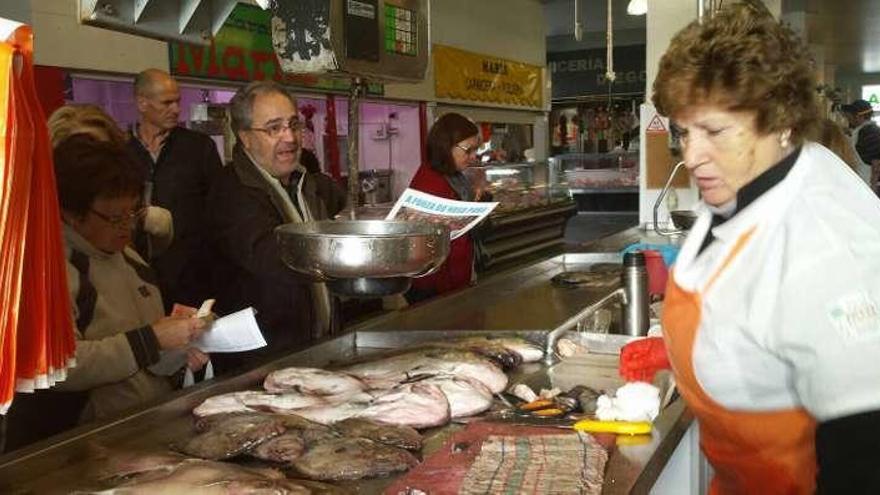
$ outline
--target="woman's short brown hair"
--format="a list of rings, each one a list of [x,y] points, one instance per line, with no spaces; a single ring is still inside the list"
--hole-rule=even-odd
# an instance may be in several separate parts
[[[479,134],[479,129],[471,120],[457,113],[447,113],[438,119],[431,128],[427,140],[427,158],[431,167],[444,175],[452,175],[457,171],[452,154],[454,146],[464,140]]]
[[[113,143],[99,141],[87,135],[74,135],[62,141],[54,150],[54,162],[59,202],[63,211],[80,216],[85,215],[91,208],[95,200],[100,197],[111,198],[141,196],[143,189],[143,179],[136,164],[128,151],[121,146]]]
[[[127,140],[124,132],[120,129],[112,118],[98,106],[90,104],[69,104],[59,108],[51,114],[48,120],[49,133],[53,148],[57,146],[64,140],[74,135],[86,134],[97,140],[113,143],[121,146],[125,145]]]
[[[695,21],[678,33],[661,59],[653,88],[653,101],[659,113],[674,119],[691,105],[704,104],[716,105],[730,111],[750,111],[756,113],[756,130],[760,135],[790,129],[792,144],[800,144],[804,138],[812,136],[819,115],[815,92],[816,87],[811,60],[806,47],[792,30],[779,24],[760,3],[743,2],[730,4],[702,24]]]

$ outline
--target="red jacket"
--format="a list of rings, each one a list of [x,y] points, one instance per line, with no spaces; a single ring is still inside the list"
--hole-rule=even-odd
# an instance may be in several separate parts
[[[434,288],[438,294],[455,290],[469,285],[472,277],[474,254],[474,245],[469,235],[465,234],[451,242],[449,254],[446,261],[439,270],[428,276],[413,279],[412,285],[415,288],[424,290]],[[428,165],[421,165],[408,187],[443,198],[459,200],[461,199],[448,182],[445,176]]]

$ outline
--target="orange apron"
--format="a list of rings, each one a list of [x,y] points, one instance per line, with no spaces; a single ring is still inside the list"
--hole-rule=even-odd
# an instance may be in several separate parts
[[[686,402],[699,421],[701,448],[716,472],[710,486],[710,494],[792,494],[811,493],[815,491],[816,463],[814,442],[815,420],[803,409],[762,412],[730,410],[714,401],[701,387],[695,375],[692,356],[701,318],[702,297],[749,241],[753,230],[740,237],[732,251],[700,292],[690,292],[679,287],[672,274],[667,289],[662,320],[666,345],[679,389]]]

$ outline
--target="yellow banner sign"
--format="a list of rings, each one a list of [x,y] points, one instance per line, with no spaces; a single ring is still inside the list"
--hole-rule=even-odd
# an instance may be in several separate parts
[[[542,101],[541,67],[470,52],[442,45],[433,45],[435,89],[436,97],[537,107],[541,107]]]

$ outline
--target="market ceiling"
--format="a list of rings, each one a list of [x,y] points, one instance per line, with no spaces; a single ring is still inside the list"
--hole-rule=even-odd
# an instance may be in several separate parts
[[[782,0],[783,15],[793,23],[806,22],[811,44],[825,45],[825,64],[836,65],[838,74],[850,75],[880,72],[880,0]],[[574,27],[573,13],[575,0],[538,0],[545,5],[545,12],[547,35],[573,35]],[[582,18],[586,31],[604,30],[607,0],[581,0]],[[613,0],[615,29],[630,29],[645,25],[644,17],[626,16],[625,11],[628,0]],[[651,2],[669,0],[648,0],[649,8]]]

